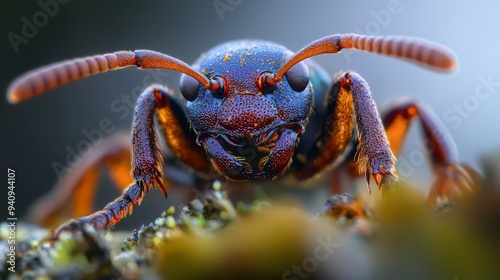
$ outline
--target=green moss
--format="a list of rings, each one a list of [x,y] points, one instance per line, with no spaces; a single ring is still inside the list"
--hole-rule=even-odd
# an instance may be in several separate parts
[[[347,275],[353,279],[480,279],[500,279],[500,275],[495,262],[500,256],[499,226],[500,220],[500,192],[490,189],[451,203],[429,206],[422,194],[410,186],[398,186],[379,199],[373,199],[380,193],[373,193],[368,199],[363,196],[357,199],[347,194],[332,196],[318,215],[310,215],[298,205],[272,203],[257,200],[249,204],[239,203],[235,207],[221,187],[215,184],[215,188],[206,194],[206,199],[192,201],[178,211],[171,206],[153,221],[131,233],[110,232],[105,237],[88,226],[62,233],[52,244],[41,241],[49,232],[24,224],[19,225],[19,244],[17,254],[18,276],[27,278],[112,279],[295,279],[320,279],[343,278]],[[7,235],[3,229],[0,233],[0,243],[5,244]]]

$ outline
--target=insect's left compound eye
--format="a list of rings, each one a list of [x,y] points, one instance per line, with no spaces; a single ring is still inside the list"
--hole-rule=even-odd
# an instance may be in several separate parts
[[[197,98],[201,84],[195,79],[192,77],[188,75],[183,74],[181,77],[180,84],[180,90],[182,95],[185,99],[189,101],[193,101]]]
[[[285,76],[291,88],[295,91],[300,92],[302,91],[306,88],[309,83],[309,73],[305,63],[301,62],[297,64],[296,64],[285,73]]]
[[[300,92],[304,90],[307,86],[309,83],[309,74],[308,69],[304,62],[299,62],[288,70],[285,74],[285,76],[291,88],[295,91]]]

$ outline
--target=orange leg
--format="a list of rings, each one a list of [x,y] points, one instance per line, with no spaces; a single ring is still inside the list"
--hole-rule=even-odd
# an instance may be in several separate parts
[[[78,217],[90,214],[93,210],[93,202],[98,179],[101,171],[104,166],[108,169],[115,186],[121,191],[126,188],[132,179],[130,172],[131,143],[129,133],[120,133],[104,139],[99,143],[93,146],[91,154],[83,159],[81,163],[67,174],[56,186],[51,193],[37,201],[30,209],[28,213],[28,218],[32,221],[43,226],[53,228],[70,218],[74,217]]]
[[[429,203],[434,203],[439,200],[446,199],[453,199],[457,197],[472,192],[479,175],[474,169],[464,164],[458,163],[458,154],[456,146],[449,132],[432,110],[423,104],[412,100],[400,100],[400,101],[392,103],[383,115],[383,120],[387,136],[394,154],[397,155],[400,151],[409,127],[412,121],[419,118],[423,132],[426,152],[429,156],[435,174],[434,178],[429,187],[428,199]]]

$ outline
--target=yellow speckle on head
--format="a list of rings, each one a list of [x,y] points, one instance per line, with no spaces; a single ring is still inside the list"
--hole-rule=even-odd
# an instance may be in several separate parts
[[[256,123],[254,123],[254,127],[257,127],[258,124]]]
[[[229,62],[231,55],[228,53],[226,53],[224,59],[223,60],[226,64],[228,60]]]
[[[242,66],[246,64],[246,61],[244,57],[240,57],[240,66]]]
[[[207,75],[207,76],[215,72],[213,71],[215,70],[211,70],[205,69],[203,71],[202,69],[203,74]]]

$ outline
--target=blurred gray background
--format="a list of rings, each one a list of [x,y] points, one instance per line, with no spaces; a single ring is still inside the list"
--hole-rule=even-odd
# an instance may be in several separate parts
[[[22,36],[23,17],[32,22],[42,9],[37,1],[20,1],[3,3],[0,13],[2,41],[0,87],[6,89],[10,81],[21,74],[36,67],[65,59],[120,50],[148,49],[157,50],[191,63],[203,52],[222,42],[235,39],[254,38],[269,40],[282,44],[295,51],[314,40],[333,33],[359,32],[372,35],[401,35],[416,36],[441,43],[453,49],[459,58],[459,70],[452,74],[435,73],[395,59],[358,52],[316,57],[316,61],[332,74],[340,70],[356,70],[368,81],[380,109],[392,99],[403,96],[411,96],[428,104],[442,120],[456,141],[461,160],[480,168],[480,157],[500,148],[498,127],[500,96],[499,48],[500,4],[495,1],[473,1],[457,3],[449,0],[431,1],[388,0],[366,1],[259,1],[251,0],[178,1],[69,1],[37,28],[36,34],[17,46],[17,54],[9,39],[9,32]],[[113,104],[124,105],[119,96],[135,94],[143,88],[143,79],[149,75],[152,82],[161,82],[177,90],[180,75],[172,71],[150,72],[128,69],[96,76],[62,87],[43,96],[18,105],[9,105],[4,98],[0,98],[0,128],[1,166],[15,168],[17,176],[17,211],[19,218],[31,203],[50,189],[57,180],[57,175],[52,166],[54,162],[65,163],[67,145],[74,149],[85,137],[81,131],[97,129],[102,119],[109,118],[117,130],[129,130],[133,115],[111,110]],[[406,172],[409,178],[424,185],[430,180],[427,162],[421,163],[416,155],[423,152],[418,144],[421,136],[418,126],[414,126],[399,162],[409,162],[413,170]],[[136,210],[154,217],[169,205],[157,190],[145,198],[150,204],[163,205],[161,210],[143,206]],[[112,191],[103,197],[109,202],[117,195]],[[488,88],[481,79],[494,81]],[[42,23],[44,19],[41,15],[37,20]],[[475,95],[478,89],[481,99]]]

